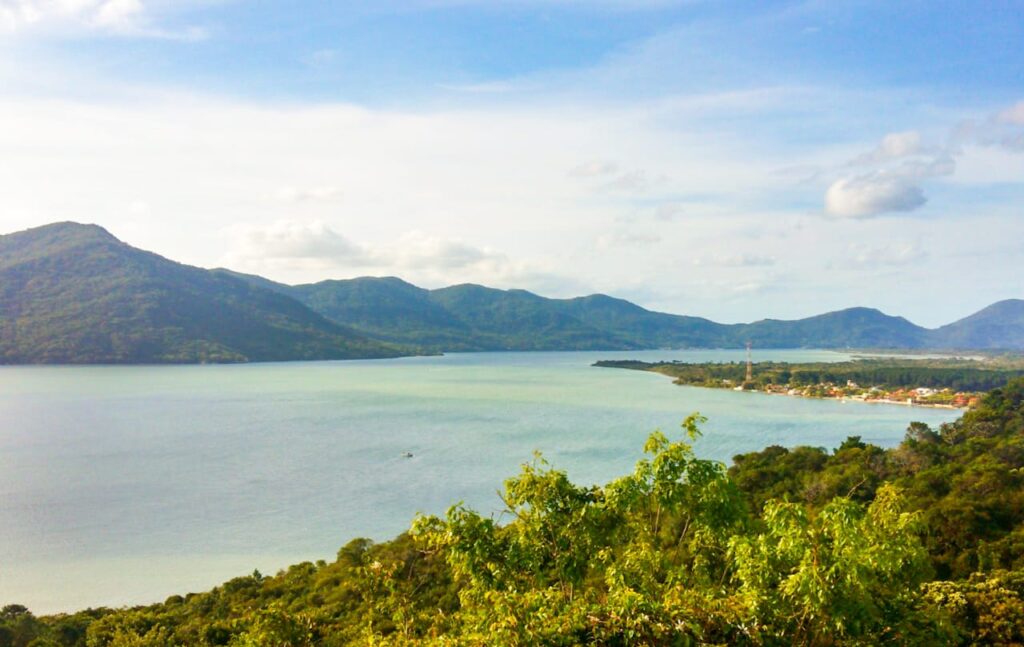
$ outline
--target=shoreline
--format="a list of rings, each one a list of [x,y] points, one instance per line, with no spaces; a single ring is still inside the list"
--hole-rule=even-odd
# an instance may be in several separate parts
[[[968,410],[970,406],[958,406],[950,404],[928,403],[921,403],[887,399],[867,399],[852,397],[844,397],[840,398],[834,397],[811,396],[800,394],[780,393],[756,390],[730,389],[734,391],[756,393],[767,395],[792,397],[817,400],[829,400],[844,404],[848,402],[853,402],[865,404],[882,404],[899,406],[964,411]],[[680,384],[672,382],[680,386],[696,386],[700,388],[717,388],[715,387],[700,387],[696,385]]]
[[[902,400],[880,399],[868,399],[852,397],[836,397],[812,396],[796,393],[776,392],[753,389],[748,390],[740,388],[707,386],[696,384],[681,383],[668,374],[655,370],[643,371],[655,373],[672,380],[672,384],[677,386],[755,394],[770,396],[781,396],[826,401],[832,401],[842,404],[849,402],[868,404],[894,405],[896,406],[963,411],[970,409],[970,405],[958,406],[950,404],[928,403],[921,403]]]

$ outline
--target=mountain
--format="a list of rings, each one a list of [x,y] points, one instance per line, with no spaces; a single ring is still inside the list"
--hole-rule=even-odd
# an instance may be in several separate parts
[[[514,350],[588,350],[617,348],[626,349],[644,347],[621,336],[613,329],[602,328],[561,309],[559,300],[545,298],[524,290],[499,290],[472,284],[464,284],[431,291],[430,300],[452,313],[475,333],[478,342],[489,349]]]
[[[764,320],[748,324],[721,324],[702,318],[649,311],[628,301],[599,294],[568,299],[550,299],[522,290],[498,290],[468,283],[429,291],[393,277],[381,278],[367,277],[293,286],[273,284],[260,277],[230,273],[291,296],[322,315],[373,338],[452,351],[507,350],[622,350],[673,347],[741,347],[749,340],[758,348],[922,348],[929,344],[929,331],[904,319],[867,308],[852,308],[794,321]]]
[[[453,351],[514,350],[575,350],[621,348],[641,348],[643,344],[632,342],[584,322],[552,305],[560,302],[522,290],[500,290],[469,284],[434,290],[420,288],[395,277],[366,277],[293,286],[272,283],[260,277],[221,270],[217,270],[293,297],[325,317],[350,327],[376,339]]]
[[[293,286],[270,282],[264,278],[222,271],[293,297],[325,317],[373,338],[449,351],[512,350],[628,350],[633,349],[742,347],[748,340],[757,348],[794,348],[989,349],[1024,350],[1024,300],[1003,301],[958,322],[933,331],[871,308],[855,307],[796,320],[766,319],[747,324],[722,324],[703,318],[650,311],[630,302],[602,294],[566,299],[549,299],[524,290],[500,290],[468,283],[434,290],[426,290],[394,277],[366,277]]]
[[[902,318],[887,315],[875,309],[859,307],[841,310],[794,321],[787,321],[767,319],[738,327],[735,332],[736,338],[749,340],[757,347],[792,348],[810,347],[827,348],[922,348],[926,343],[928,331]]]
[[[430,292],[394,277],[333,280],[310,285],[297,286],[289,293],[315,311],[334,321],[342,321],[379,339],[440,347],[450,350],[480,350],[482,345],[471,342],[472,332],[468,326],[442,307],[431,300]]]
[[[222,273],[186,266],[129,246],[96,225],[58,223],[0,237],[0,363],[137,363],[263,361],[389,357],[412,352],[370,339],[321,316],[289,296]]]
[[[930,332],[929,343],[938,347],[972,349],[1000,349],[1007,350],[1024,348],[1024,300],[1012,299],[995,303],[967,317]]]
[[[570,299],[555,301],[555,307],[597,328],[613,331],[618,336],[637,346],[644,348],[675,347],[717,347],[733,345],[732,326],[724,325],[702,318],[649,311],[628,301],[599,294]]]
[[[870,308],[852,308],[792,321],[766,319],[747,324],[722,324],[703,318],[650,311],[628,301],[600,294],[567,299],[551,299],[523,290],[501,290],[468,283],[429,291],[395,277],[366,277],[292,286],[224,269],[208,270],[187,266],[126,245],[98,226],[59,223],[0,237],[0,363],[111,363],[261,361],[387,357],[420,352],[510,350],[612,350],[741,347],[749,340],[757,348],[798,348],[987,349],[1024,350],[1024,300],[1002,301],[952,324],[931,330]]]

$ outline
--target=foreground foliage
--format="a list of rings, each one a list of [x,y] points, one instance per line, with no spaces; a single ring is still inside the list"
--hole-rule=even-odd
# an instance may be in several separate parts
[[[447,645],[655,645],[1022,644],[1024,633],[1024,379],[989,394],[978,408],[936,431],[915,422],[902,445],[886,451],[851,438],[832,453],[820,448],[770,449],[736,457],[732,468],[696,457],[688,443],[700,435],[698,415],[684,421],[685,439],[673,440],[656,431],[632,473],[602,486],[579,487],[538,456],[503,487],[506,516],[493,520],[457,504],[442,517],[419,517],[409,533],[382,544],[357,539],[340,549],[336,561],[298,564],[270,578],[257,573],[230,581],[210,592],[171,597],[161,605],[36,618],[15,604],[0,610],[0,645],[84,645],[88,646],[428,644]]]

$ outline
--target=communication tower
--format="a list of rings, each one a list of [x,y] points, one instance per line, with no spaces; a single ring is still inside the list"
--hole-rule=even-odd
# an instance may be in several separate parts
[[[745,383],[752,383],[752,365],[751,348],[752,346],[751,341],[746,341],[746,376]]]

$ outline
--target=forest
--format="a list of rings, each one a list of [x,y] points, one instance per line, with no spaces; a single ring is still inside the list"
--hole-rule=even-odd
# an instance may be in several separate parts
[[[358,538],[341,547],[335,560],[301,563],[270,576],[255,571],[203,593],[175,595],[160,604],[42,616],[14,603],[0,609],[0,646],[352,645],[729,645],[1022,644],[1024,632],[1024,378],[991,391],[959,419],[935,429],[913,422],[899,446],[883,449],[851,436],[837,448],[774,447],[734,457],[731,466],[697,457],[692,448],[703,420],[697,413],[684,420],[680,433],[652,432],[632,472],[603,485],[578,485],[538,454],[503,486],[504,514],[492,519],[456,503],[444,516],[419,516],[406,534],[383,543]]]
[[[906,358],[865,358],[842,362],[791,363],[787,362],[758,362],[753,364],[752,387],[772,385],[795,387],[829,384],[845,385],[850,381],[862,386],[890,389],[923,387],[958,391],[981,392],[1003,386],[1012,379],[1024,377],[1024,359],[1010,354],[977,359],[945,358],[920,359]],[[677,384],[712,387],[730,387],[744,384],[747,364],[740,362],[685,363],[681,362],[645,362],[629,360],[604,360],[594,363],[599,367],[652,371],[672,377]]]

